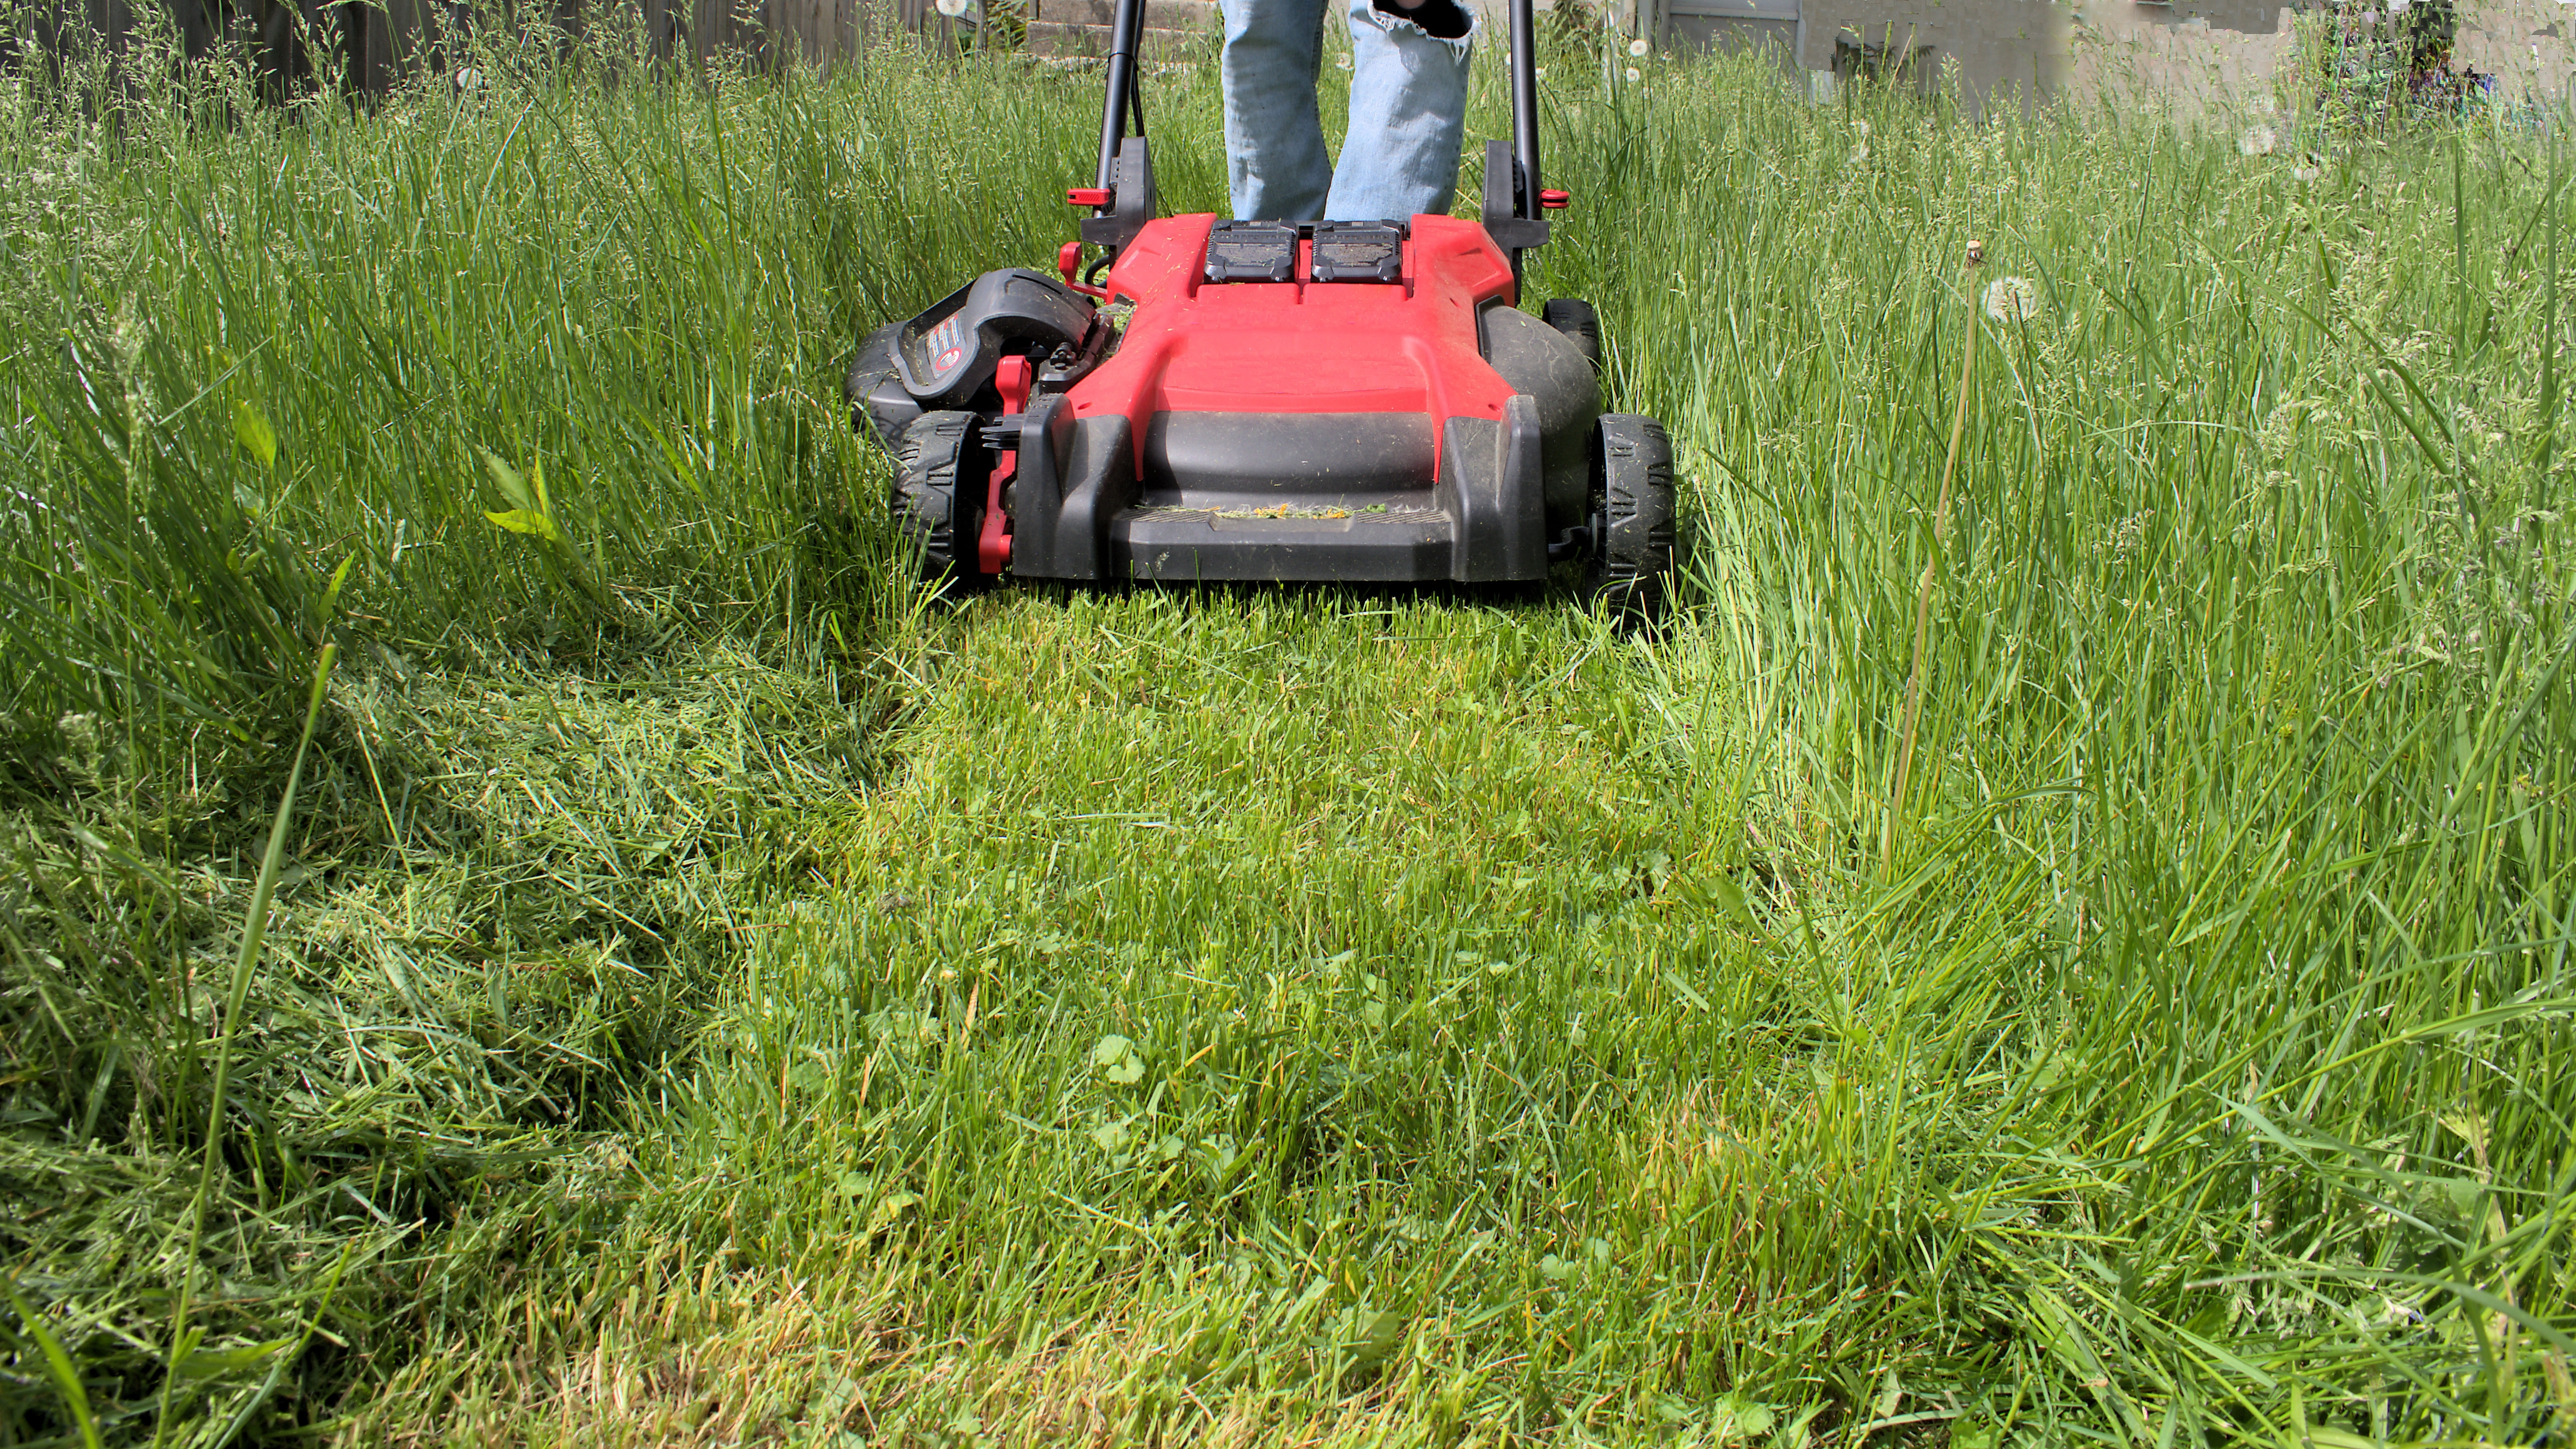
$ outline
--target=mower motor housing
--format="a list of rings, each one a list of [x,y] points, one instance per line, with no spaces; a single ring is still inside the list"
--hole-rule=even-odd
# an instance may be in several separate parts
[[[962,446],[982,456],[941,455],[949,477],[993,480],[984,493],[962,484],[926,503],[951,536],[983,541],[947,564],[991,574],[1063,580],[1293,580],[1506,582],[1542,579],[1587,527],[1600,396],[1589,339],[1518,310],[1515,270],[1484,225],[1435,214],[1384,222],[1240,222],[1202,214],[1147,221],[1115,255],[1098,306],[1066,284],[1027,270],[993,271],[917,317],[870,337],[851,379],[859,419],[897,451],[920,419],[958,410],[978,415]]]

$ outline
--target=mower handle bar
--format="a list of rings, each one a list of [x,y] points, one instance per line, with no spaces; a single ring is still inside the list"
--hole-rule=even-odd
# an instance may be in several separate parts
[[[1535,219],[1539,214],[1540,160],[1532,0],[1506,0],[1512,105],[1513,215],[1519,219]],[[1113,9],[1096,183],[1104,191],[1116,184],[1115,164],[1120,144],[1130,133],[1127,126],[1132,115],[1136,123],[1134,134],[1143,135],[1142,112],[1137,96],[1136,56],[1141,36],[1144,0],[1117,0]]]
[[[1142,135],[1141,113],[1136,104],[1135,60],[1142,26],[1143,0],[1116,0],[1113,11],[1096,186],[1104,191],[1114,186],[1116,155],[1121,141],[1128,135],[1127,122],[1132,112],[1138,119],[1136,134]]]

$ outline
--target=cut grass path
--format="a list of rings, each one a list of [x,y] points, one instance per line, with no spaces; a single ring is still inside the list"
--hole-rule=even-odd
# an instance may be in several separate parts
[[[1906,1172],[1856,1129],[1859,1103],[1782,1069],[1777,1027],[1817,985],[1758,939],[1730,876],[1745,830],[1638,715],[1652,661],[1566,608],[1141,597],[984,603],[939,627],[904,745],[905,778],[862,809],[835,851],[847,884],[839,906],[767,930],[667,1161],[652,1165],[678,1298],[600,1285],[617,1303],[553,1407],[571,1437],[653,1442],[683,1419],[720,1438],[784,1420],[885,1432],[980,1425],[993,1442],[1194,1420],[1218,1442],[1438,1434],[1461,1423],[1540,1429],[1568,1411],[1646,1425],[1682,1362],[1794,1409],[1836,1381],[1866,1397],[1904,1356],[1869,1261],[1806,1248]],[[1860,1049],[1904,1023],[1882,1018],[1853,1041]]]

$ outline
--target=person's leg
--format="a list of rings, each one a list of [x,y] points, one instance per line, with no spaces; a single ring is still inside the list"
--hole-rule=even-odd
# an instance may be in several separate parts
[[[1354,50],[1354,69],[1347,131],[1324,215],[1337,220],[1404,219],[1418,213],[1446,213],[1455,193],[1471,49],[1476,27],[1474,15],[1456,0],[1426,0],[1409,10],[1394,0],[1349,0],[1349,24]]]
[[[1221,0],[1224,40],[1222,58],[1226,143],[1233,214],[1239,219],[1307,220],[1321,217],[1331,177],[1316,98],[1325,0]]]

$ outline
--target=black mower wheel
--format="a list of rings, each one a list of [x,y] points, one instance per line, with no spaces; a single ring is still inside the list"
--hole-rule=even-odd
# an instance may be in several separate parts
[[[1544,303],[1542,310],[1542,320],[1574,341],[1597,370],[1603,361],[1597,313],[1590,303],[1575,299],[1555,299]]]
[[[980,513],[971,494],[961,509],[959,497],[961,482],[971,490],[978,478],[980,418],[965,411],[932,411],[910,422],[894,445],[895,477],[890,501],[894,518],[905,542],[919,552],[921,578],[933,581],[947,579],[970,585],[982,579],[976,568],[974,522]]]
[[[1599,418],[1593,460],[1592,494],[1597,536],[1586,579],[1586,595],[1622,624],[1651,626],[1660,623],[1669,609],[1675,574],[1676,511],[1671,445],[1662,425],[1641,415],[1608,414]]]

